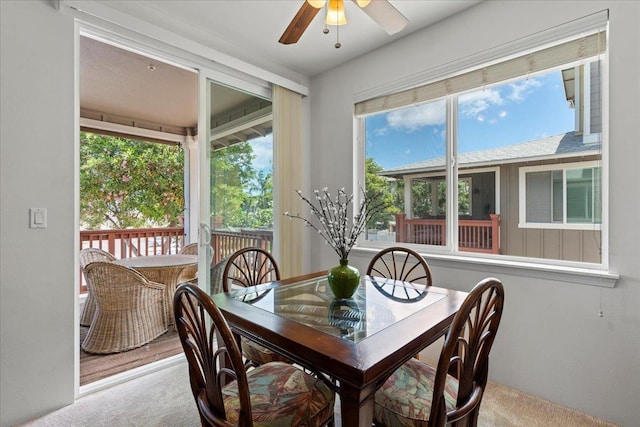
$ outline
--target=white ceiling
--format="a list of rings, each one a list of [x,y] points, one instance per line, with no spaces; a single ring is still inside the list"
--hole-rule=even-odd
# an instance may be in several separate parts
[[[342,48],[334,48],[336,34],[333,26],[328,35],[323,34],[323,18],[321,10],[296,45],[281,45],[278,40],[305,0],[211,0],[207,1],[147,0],[99,0],[103,4],[140,19],[155,23],[166,29],[199,42],[207,46],[260,66],[272,64],[312,77],[338,65],[444,19],[476,4],[482,0],[390,0],[391,4],[408,19],[409,23],[403,31],[390,36],[351,1],[345,0],[345,11],[348,23],[339,29]]]
[[[172,32],[239,59],[274,72],[282,69],[311,77],[475,5],[482,0],[393,0],[389,1],[410,21],[404,30],[392,36],[388,35],[350,0],[344,0],[348,23],[340,28],[341,49],[335,49],[335,27],[329,35],[323,34],[322,10],[316,17],[296,45],[281,45],[278,40],[305,0],[186,0],[96,0],[104,5],[131,16],[152,23]],[[82,38],[80,48],[80,100],[82,117],[157,130],[184,135],[186,127],[192,132],[197,128],[197,77],[194,73],[89,39]],[[240,104],[256,102],[255,98],[219,89],[214,115],[219,115],[222,108],[237,109]],[[147,69],[150,64],[155,66],[154,72]]]

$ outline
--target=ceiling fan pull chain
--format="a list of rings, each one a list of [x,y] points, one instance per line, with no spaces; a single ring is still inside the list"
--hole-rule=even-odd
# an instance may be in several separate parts
[[[339,41],[339,25],[336,25],[336,41],[335,48],[337,49],[341,47],[341,43]]]
[[[329,32],[327,21],[328,11],[328,2],[325,6],[325,10],[324,27],[323,32],[324,34],[328,34]]]

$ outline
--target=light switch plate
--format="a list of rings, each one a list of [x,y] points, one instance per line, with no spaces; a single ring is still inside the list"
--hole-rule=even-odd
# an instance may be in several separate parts
[[[47,208],[30,208],[29,212],[30,220],[29,227],[34,229],[41,228],[47,228]]]

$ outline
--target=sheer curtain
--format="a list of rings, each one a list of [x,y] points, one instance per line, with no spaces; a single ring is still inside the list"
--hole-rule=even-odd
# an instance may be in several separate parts
[[[283,216],[283,212],[301,212],[301,202],[295,190],[300,188],[302,184],[302,151],[301,147],[302,133],[302,95],[274,84],[272,93],[273,101],[274,173],[273,183],[274,201],[274,228],[278,232],[276,242],[274,242],[274,255],[279,265],[283,278],[303,274],[303,224],[299,221],[291,221]]]

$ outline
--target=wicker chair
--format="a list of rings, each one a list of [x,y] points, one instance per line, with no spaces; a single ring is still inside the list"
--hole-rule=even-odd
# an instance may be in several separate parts
[[[198,243],[192,243],[183,247],[179,252],[180,254],[185,255],[199,255],[199,247]],[[192,269],[186,269],[179,280],[179,283],[190,282],[188,283],[197,284],[198,282],[197,278],[189,280],[181,280],[183,276],[189,278],[194,276],[194,273],[197,274],[197,265]],[[211,263],[213,259],[213,248],[209,245],[209,251],[208,255]],[[218,292],[222,292],[222,286],[220,285]],[[212,274],[214,267],[211,267]],[[212,281],[213,279],[213,273],[212,275]],[[221,267],[224,268],[224,266]]]
[[[456,314],[448,332],[436,368],[414,359],[410,360],[393,373],[376,393],[374,416],[375,425],[388,427],[403,426],[421,426],[440,427],[450,423],[454,425],[476,426],[481,402],[488,377],[489,355],[501,318],[504,299],[504,290],[500,281],[490,278],[479,282],[469,294]]]
[[[198,255],[198,243],[191,243],[181,248],[179,252],[180,254],[189,255]]]
[[[175,293],[173,306],[178,332],[188,363],[191,388],[200,417],[202,426],[233,426],[250,427],[254,425],[276,425],[333,426],[335,394],[323,381],[289,364],[278,362],[269,363],[248,371],[244,367],[241,353],[234,336],[217,306],[206,293],[196,286],[187,283],[180,286]]]
[[[80,261],[80,265],[86,284],[88,281],[85,272],[86,266],[92,262],[100,261],[107,262],[112,262],[117,259],[110,253],[98,248],[86,248],[81,250],[79,255]],[[88,292],[80,317],[80,326],[90,326],[96,311],[96,307],[94,298],[87,283]]]
[[[225,268],[230,256],[227,256],[216,264],[210,268],[211,290],[211,294],[214,294],[224,292],[224,284],[223,276]]]
[[[226,263],[222,277],[223,283],[223,291],[228,292],[235,287],[249,287],[280,279],[280,274],[278,266],[272,255],[268,252],[260,248],[252,247],[248,247],[237,251],[231,255]],[[259,366],[266,363],[278,361],[290,363],[289,359],[258,344],[250,340],[242,339],[241,344],[243,353],[247,362],[247,367],[254,366]]]
[[[153,340],[168,330],[167,314],[171,307],[166,297],[166,285],[149,281],[142,275],[133,269],[110,262],[93,262],[86,267],[85,271],[89,288],[94,296],[96,304],[96,314],[81,347],[85,352],[101,354],[122,352],[139,347]]]

